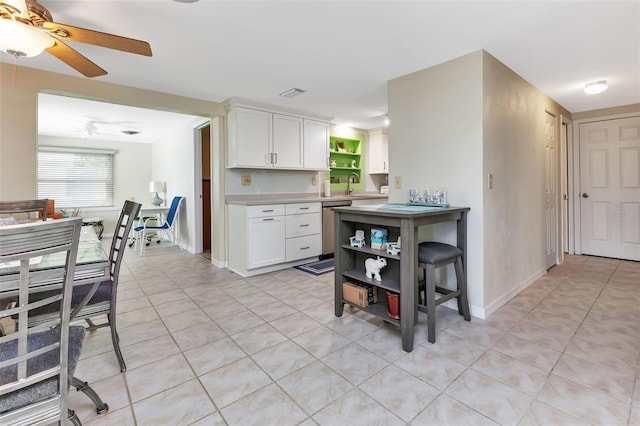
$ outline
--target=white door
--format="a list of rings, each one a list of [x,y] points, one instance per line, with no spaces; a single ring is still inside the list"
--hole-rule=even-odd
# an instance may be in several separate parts
[[[557,189],[558,185],[558,166],[557,157],[558,153],[557,132],[557,118],[546,112],[545,160],[546,165],[545,172],[545,211],[546,233],[546,265],[547,269],[557,264],[558,260],[558,193]]]
[[[580,191],[581,249],[583,254],[587,254],[640,261],[640,116],[581,124],[579,137],[580,149]]]

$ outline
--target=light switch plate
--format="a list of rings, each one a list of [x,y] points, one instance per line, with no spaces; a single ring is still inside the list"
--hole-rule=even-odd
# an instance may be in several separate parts
[[[401,189],[402,187],[402,181],[401,176],[395,176],[394,179],[394,188],[397,189]]]

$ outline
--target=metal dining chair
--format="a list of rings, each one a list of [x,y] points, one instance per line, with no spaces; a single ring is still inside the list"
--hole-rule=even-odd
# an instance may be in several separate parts
[[[39,213],[37,219],[47,221],[48,199],[35,199],[33,200],[0,201],[0,214],[6,214],[13,215],[23,213],[27,214],[30,219],[29,214],[35,212]]]
[[[141,208],[141,204],[126,200],[124,204],[118,219],[112,240],[109,254],[110,270],[110,276],[108,280],[99,283],[82,285],[74,287],[72,303],[73,311],[70,316],[75,320],[83,319],[87,322],[89,331],[104,327],[110,328],[113,347],[122,372],[126,371],[126,365],[120,348],[117,330],[117,311],[116,307],[117,301],[117,292],[120,269],[129,233]],[[34,316],[49,315],[53,311],[54,306],[34,312]],[[93,318],[106,316],[106,322],[95,324]],[[45,297],[48,293],[38,293],[37,297]],[[33,316],[30,321],[38,321]],[[99,402],[95,401],[99,411]]]
[[[70,326],[71,300],[81,224],[81,219],[74,218],[51,222],[40,221],[0,227],[0,262],[5,270],[13,268],[19,273],[11,275],[19,277],[15,283],[18,301],[0,311],[0,318],[9,317],[17,318],[17,330],[0,338],[0,425],[50,424],[54,422],[80,424],[79,420],[73,411],[68,408],[68,388],[80,355],[85,332],[84,327]],[[33,273],[30,269],[30,263],[52,253],[64,253],[66,266],[55,273],[50,271],[50,282],[62,285],[62,289],[51,296],[34,302],[29,301]],[[31,327],[28,320],[30,310],[51,304],[63,307],[46,322]]]

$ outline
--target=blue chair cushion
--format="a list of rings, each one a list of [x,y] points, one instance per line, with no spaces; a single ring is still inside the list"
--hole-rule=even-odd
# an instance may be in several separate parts
[[[418,263],[435,264],[454,261],[458,256],[462,256],[462,251],[457,247],[447,244],[435,242],[423,242],[418,245]]]
[[[58,388],[56,376],[42,382],[19,390],[0,397],[0,413],[16,409],[48,398],[57,394]],[[83,326],[71,326],[69,337],[68,368],[69,380],[73,377],[81,352],[85,331]],[[31,375],[59,365],[59,350],[52,350],[35,357],[27,362],[27,373]],[[60,337],[60,327],[32,334],[28,338],[27,346],[29,351],[33,351],[59,341]],[[0,361],[5,361],[17,357],[17,340],[11,340],[0,345]],[[15,365],[0,369],[0,384],[11,383],[17,379],[17,369]]]

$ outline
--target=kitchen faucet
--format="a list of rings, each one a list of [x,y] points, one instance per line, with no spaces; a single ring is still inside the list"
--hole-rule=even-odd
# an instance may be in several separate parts
[[[352,191],[350,187],[351,179],[352,175],[353,176],[359,181],[359,177],[357,173],[353,172],[350,172],[347,177],[347,184],[346,188],[345,193],[346,196],[350,196]]]

